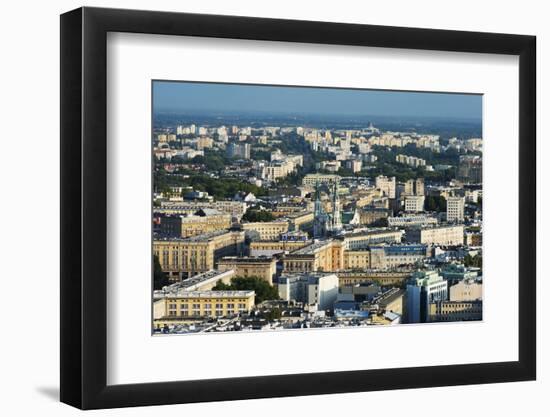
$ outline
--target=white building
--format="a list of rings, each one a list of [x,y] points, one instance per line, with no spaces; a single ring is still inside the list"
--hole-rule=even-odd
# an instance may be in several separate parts
[[[309,273],[311,274],[300,274],[284,275],[279,278],[278,289],[280,298],[287,301],[295,301],[317,306],[318,310],[323,310],[332,309],[333,305],[337,298],[339,281],[336,274]]]
[[[375,187],[381,191],[383,195],[393,199],[396,195],[396,177],[377,176],[375,182]]]
[[[447,199],[447,222],[464,222],[464,209],[465,201],[464,197],[450,196]]]
[[[425,198],[422,194],[418,196],[406,196],[405,199],[405,211],[410,212],[420,212],[424,211],[424,204]]]

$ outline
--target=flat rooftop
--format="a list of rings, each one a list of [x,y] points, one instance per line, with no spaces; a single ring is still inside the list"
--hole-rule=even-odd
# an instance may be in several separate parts
[[[193,298],[244,298],[256,295],[254,290],[237,290],[215,291],[211,290],[209,291],[187,291],[178,293],[173,295],[171,294],[166,295],[166,298],[186,298],[184,299]]]
[[[318,241],[313,243],[309,245],[298,249],[292,252],[291,255],[305,255],[314,253],[317,250],[331,243],[333,241],[331,240],[321,240],[323,241]]]

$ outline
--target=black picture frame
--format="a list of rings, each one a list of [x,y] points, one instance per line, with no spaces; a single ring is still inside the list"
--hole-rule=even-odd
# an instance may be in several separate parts
[[[323,394],[532,380],[536,378],[536,128],[536,38],[532,36],[288,20],[83,7],[61,15],[61,357],[61,401],[82,409],[89,409]],[[506,362],[267,376],[107,386],[107,287],[106,283],[107,191],[106,37],[108,32],[120,32],[311,43],[515,55],[519,56],[519,293],[519,361]]]

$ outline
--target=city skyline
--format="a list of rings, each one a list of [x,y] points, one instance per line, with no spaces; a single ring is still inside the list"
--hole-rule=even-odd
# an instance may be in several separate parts
[[[322,116],[356,116],[397,117],[452,119],[474,120],[481,122],[482,116],[482,95],[478,94],[431,92],[418,92],[310,87],[279,86],[175,81],[159,81],[153,81],[153,107],[155,112],[190,113],[221,113],[234,114],[239,112],[246,113],[297,114],[314,114]]]

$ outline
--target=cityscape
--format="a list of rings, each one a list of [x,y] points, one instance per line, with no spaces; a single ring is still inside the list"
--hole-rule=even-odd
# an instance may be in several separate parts
[[[152,331],[153,335],[354,327],[479,321],[483,318],[482,229],[482,128],[480,95],[211,83],[153,81],[152,146],[153,172],[152,207]]]

